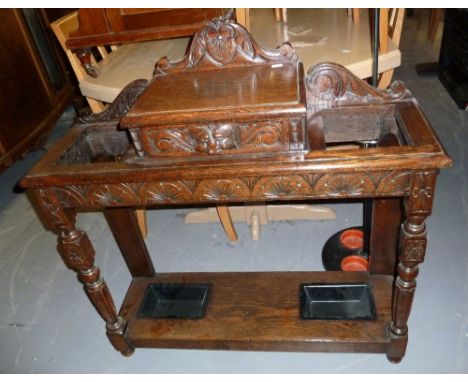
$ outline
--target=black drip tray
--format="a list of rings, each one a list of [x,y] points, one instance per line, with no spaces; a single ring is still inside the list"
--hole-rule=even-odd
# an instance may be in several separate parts
[[[192,319],[198,319],[204,317],[208,301],[210,286],[209,284],[175,284],[162,283],[158,284],[149,284],[145,292],[145,295],[138,312],[137,318],[169,318]]]
[[[352,284],[302,284],[300,289],[301,309],[301,318],[306,319],[315,319],[364,320],[376,320],[376,313],[374,301],[371,289],[369,285],[364,283],[354,283]]]

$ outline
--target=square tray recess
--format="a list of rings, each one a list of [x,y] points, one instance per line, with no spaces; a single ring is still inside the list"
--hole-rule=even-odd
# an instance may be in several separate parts
[[[301,284],[300,290],[301,318],[306,319],[333,319],[346,320],[359,319],[376,320],[376,311],[373,297],[371,289],[369,285],[364,283],[354,283],[352,284]]]
[[[152,284],[148,285],[142,302],[138,312],[138,318],[170,318],[193,319],[203,318],[206,310],[210,288],[210,284],[174,284],[162,283],[160,284]]]

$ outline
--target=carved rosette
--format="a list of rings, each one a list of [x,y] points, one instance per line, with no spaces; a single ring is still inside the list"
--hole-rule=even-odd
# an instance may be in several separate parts
[[[410,183],[414,178],[411,171],[391,171],[387,172],[353,173],[314,173],[297,175],[240,177],[220,179],[203,179],[164,181],[139,183],[112,184],[81,186],[73,185],[55,188],[55,193],[60,199],[60,203],[65,207],[76,207],[81,206],[98,207],[144,205],[187,204],[202,202],[242,202],[260,200],[278,200],[282,199],[299,200],[319,198],[362,197],[372,196],[377,193],[381,196],[403,196],[409,194]]]
[[[412,99],[412,95],[401,81],[394,81],[389,90],[381,90],[373,87],[357,77],[344,67],[338,64],[330,63],[322,63],[313,67],[309,70],[305,80],[308,110],[314,112],[326,108],[330,108],[342,106],[361,105],[409,100]]]
[[[278,49],[267,50],[258,45],[246,29],[232,20],[225,18],[217,18],[208,22],[203,29],[199,30],[194,36],[186,56],[180,62],[170,62],[166,56],[162,58],[156,63],[154,75],[161,75],[182,70],[191,69],[206,69],[234,65],[243,65],[278,63],[297,63],[299,58],[289,43],[285,43]]]
[[[437,171],[426,171],[424,172],[418,172],[413,175],[409,205],[410,205],[410,213],[415,214],[429,214],[432,208],[434,191],[435,191],[435,186]]]

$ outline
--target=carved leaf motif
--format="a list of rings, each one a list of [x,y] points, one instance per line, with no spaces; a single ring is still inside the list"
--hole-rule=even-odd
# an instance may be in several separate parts
[[[200,182],[199,180],[183,180],[179,182],[182,184],[193,193],[195,192]]]
[[[369,178],[364,176],[357,176],[353,174],[325,174],[316,185],[316,189],[319,194],[334,196],[345,196],[343,195],[355,196],[367,194],[372,194],[375,190],[375,186]]]
[[[299,176],[291,176],[287,177],[283,176],[276,176],[274,177],[264,177],[254,186],[253,195],[259,197],[266,197],[270,199],[275,199],[283,197],[292,197],[307,196],[311,190],[307,182],[304,182],[303,178]]]
[[[201,181],[195,195],[196,200],[221,201],[235,200],[244,198],[248,199],[250,196],[250,192],[243,182],[238,179],[231,179],[227,180]]]
[[[127,184],[120,184],[118,185],[93,185],[89,187],[87,194],[87,199],[91,205],[105,206],[109,206],[126,205],[134,203],[138,200],[137,196],[133,190],[132,187]]]
[[[80,115],[79,121],[82,123],[92,123],[112,121],[116,120],[117,121],[121,119],[128,112],[130,108],[136,101],[139,96],[147,86],[148,81],[144,79],[138,79],[128,84],[119,94],[109,107],[101,113],[85,114]]]
[[[408,192],[410,186],[411,178],[412,173],[408,171],[409,172],[398,173],[400,172],[392,172],[382,178],[377,188],[377,192],[384,194],[393,194],[400,193],[404,194]]]
[[[324,174],[308,174],[300,176],[309,184],[309,185],[312,189],[316,187],[315,186],[316,184],[323,175]]]
[[[239,135],[240,145],[244,146],[247,145],[258,145],[271,146],[277,144],[280,140],[281,122],[275,121],[271,121],[270,123],[264,124],[258,124],[239,126]]]
[[[39,203],[39,206],[42,210],[46,216],[48,221],[54,228],[58,228],[71,227],[74,223],[73,218],[69,218],[65,213],[60,203],[60,201],[54,191],[50,189],[38,189],[35,194]]]
[[[299,58],[289,43],[284,44],[278,49],[269,50],[261,47],[256,43],[246,29],[232,20],[225,18],[215,18],[207,23],[204,28],[195,33],[188,51],[183,60],[176,62],[170,62],[165,56],[156,63],[154,75],[164,75],[170,73],[190,69],[210,69],[233,64],[254,64],[277,63],[297,63]]]
[[[152,147],[155,152],[175,152],[180,151],[195,152],[195,143],[191,137],[188,129],[162,129],[164,130],[149,131],[145,133]]]
[[[71,186],[59,187],[54,188],[54,192],[55,191],[62,205],[66,207],[74,207],[86,204],[85,203],[85,198],[87,186],[83,185],[69,185]]]
[[[248,187],[248,188],[251,193],[253,189],[256,184],[261,178],[262,177],[243,177],[239,179]]]
[[[206,29],[206,46],[208,55],[213,59],[215,63],[222,64],[228,63],[233,59],[236,52],[237,45],[235,38],[235,31],[231,25],[227,24],[213,23],[209,23]]]
[[[321,63],[311,68],[308,73],[305,79],[308,103],[308,110],[318,110],[324,108],[374,103],[381,103],[398,100],[407,100],[412,98],[411,94],[401,81],[395,81],[388,91],[380,90],[369,85],[357,77],[344,67],[340,65],[332,63]]]
[[[148,204],[171,203],[183,202],[185,200],[190,199],[191,195],[187,195],[187,191],[180,188],[177,184],[166,182],[158,182],[146,186],[142,189],[140,194],[145,196],[144,197]]]

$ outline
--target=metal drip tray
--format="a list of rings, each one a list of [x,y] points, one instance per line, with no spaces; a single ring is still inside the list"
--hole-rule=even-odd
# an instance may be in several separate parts
[[[198,319],[204,317],[208,301],[210,286],[209,284],[166,284],[149,284],[145,292],[145,295],[138,311],[138,318],[168,318],[191,319]]]
[[[368,284],[357,284],[302,284],[300,290],[301,318],[306,319],[323,319],[354,320],[376,320],[376,311],[373,297],[371,289]]]

